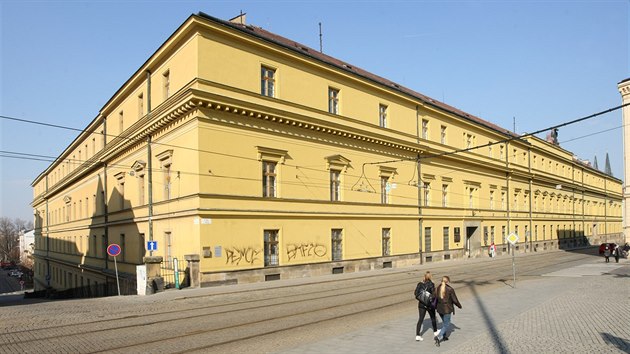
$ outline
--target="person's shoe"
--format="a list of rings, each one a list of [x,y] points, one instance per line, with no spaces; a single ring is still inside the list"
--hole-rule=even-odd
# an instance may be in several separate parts
[[[449,338],[445,336],[444,336],[442,340],[442,341],[446,341],[450,339]]]
[[[416,341],[423,341],[423,338],[419,335],[416,336]]]
[[[439,330],[434,332],[434,337],[437,337],[439,335],[440,331]]]
[[[439,338],[435,338],[435,345],[438,347],[440,347],[440,340]]]

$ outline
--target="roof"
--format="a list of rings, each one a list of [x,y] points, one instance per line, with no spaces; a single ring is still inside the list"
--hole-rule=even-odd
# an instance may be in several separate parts
[[[237,30],[281,46],[285,48],[309,57],[342,70],[353,74],[409,96],[426,104],[454,114],[462,118],[482,125],[503,134],[513,137],[518,137],[519,135],[511,131],[447,104],[434,99],[382,77],[328,55],[302,44],[255,26],[225,21],[199,11],[198,16],[206,19]]]

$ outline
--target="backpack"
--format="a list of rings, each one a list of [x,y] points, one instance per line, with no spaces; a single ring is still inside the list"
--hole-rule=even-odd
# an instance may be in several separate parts
[[[427,307],[431,307],[432,306],[433,296],[431,293],[426,290],[426,286],[423,282],[419,282],[417,286],[415,292],[414,290],[414,294],[417,300],[425,306]]]

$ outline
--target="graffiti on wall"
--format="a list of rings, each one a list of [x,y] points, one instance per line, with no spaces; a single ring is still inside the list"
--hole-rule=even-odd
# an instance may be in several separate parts
[[[261,253],[261,249],[256,249],[252,247],[232,247],[230,248],[225,248],[226,264],[236,265],[237,267],[241,263],[253,264],[259,260],[257,256]]]
[[[286,245],[286,249],[288,260],[290,261],[299,257],[301,258],[316,257],[324,257],[327,253],[327,247],[321,244],[309,242],[310,243],[288,244]]]

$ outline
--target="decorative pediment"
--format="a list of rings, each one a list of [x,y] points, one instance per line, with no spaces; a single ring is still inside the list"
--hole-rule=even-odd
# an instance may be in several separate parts
[[[123,170],[122,172],[116,173],[114,176],[119,183],[123,181],[124,181],[125,176],[125,172]]]
[[[173,151],[171,148],[170,150],[166,150],[156,155],[156,157],[160,162],[162,166],[168,166],[172,164],[172,159]]]
[[[442,176],[441,179],[444,182],[453,182],[453,178],[451,177]]]
[[[350,160],[341,155],[337,154],[338,155],[333,155],[326,157],[325,158],[326,162],[326,166],[328,170],[333,169],[340,170],[344,172],[346,172],[348,167],[350,166]]]
[[[288,151],[284,150],[277,149],[264,147],[260,146],[256,146],[257,150],[257,157],[258,161],[271,161],[279,163],[284,165],[285,160],[288,156]]]
[[[397,173],[397,169],[392,167],[386,166],[379,166],[379,170],[380,176],[389,178],[393,178]]]
[[[427,181],[427,180],[431,181],[429,180],[434,180],[436,179],[435,175],[429,174],[424,173],[423,175],[422,173],[422,180]]]
[[[464,185],[468,186],[477,187],[477,188],[481,187],[481,182],[468,180],[463,180]]]
[[[132,166],[132,170],[136,172],[140,172],[143,171],[146,165],[146,162],[141,160],[136,160]]]

